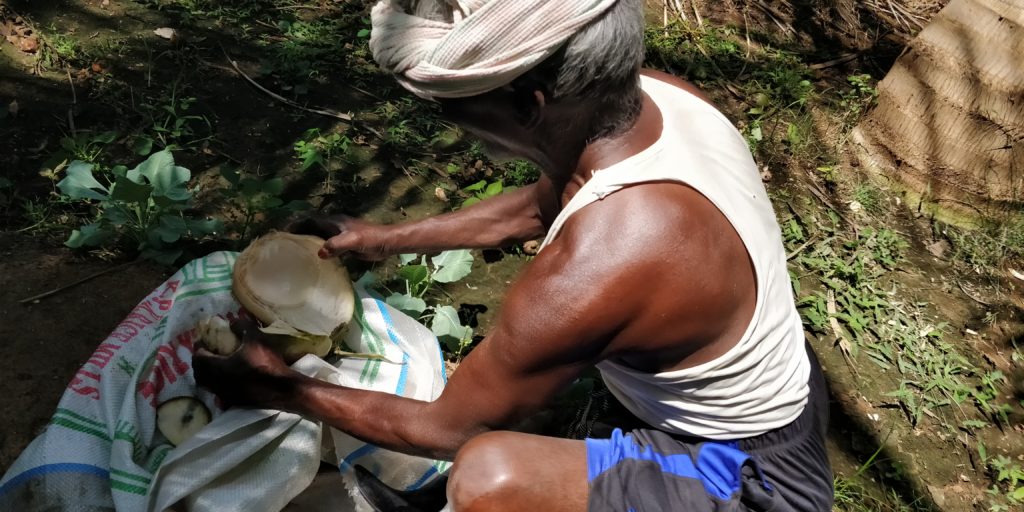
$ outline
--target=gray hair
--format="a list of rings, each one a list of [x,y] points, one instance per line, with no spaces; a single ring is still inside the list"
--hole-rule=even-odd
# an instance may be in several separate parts
[[[587,140],[593,140],[621,133],[632,126],[639,115],[642,104],[639,76],[644,56],[644,27],[643,4],[641,0],[618,0],[607,12],[567,40],[559,51],[512,83],[513,87],[535,87],[545,91],[550,101],[555,102],[567,100],[586,104],[593,113],[592,126]]]

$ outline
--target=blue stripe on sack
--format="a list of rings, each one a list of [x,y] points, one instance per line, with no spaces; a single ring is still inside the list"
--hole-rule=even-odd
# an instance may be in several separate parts
[[[443,384],[447,384],[448,380],[447,377],[447,373],[445,367],[445,362],[443,353],[441,348],[440,341],[437,345],[438,352],[438,356],[441,363],[441,368],[440,372],[442,377]]]
[[[727,500],[741,488],[741,471],[743,464],[750,459],[749,455],[739,449],[733,444],[706,442],[702,444],[695,463],[689,454],[666,455],[654,452],[650,447],[643,449],[634,441],[631,435],[623,435],[621,429],[615,429],[610,439],[586,439],[587,450],[588,480],[592,481],[621,461],[629,459],[655,462],[660,466],[663,472],[685,478],[695,479],[701,482],[707,493],[720,499]]]
[[[55,473],[77,473],[92,474],[109,479],[109,471],[100,467],[86,464],[74,463],[56,463],[36,467],[25,471],[12,478],[0,486],[0,497],[2,497],[11,491],[15,487],[32,478],[46,474]]]
[[[388,335],[392,342],[397,346],[401,348],[398,338],[393,329],[394,325],[391,317],[383,301],[376,300],[377,306],[383,317]],[[402,395],[406,386],[408,374],[408,366],[409,355],[403,349],[403,360],[398,383],[395,394]]]
[[[418,480],[409,486],[404,490],[409,491],[414,491],[418,489],[424,485],[429,481],[431,477],[438,473],[434,466],[430,466],[426,473]]]
[[[355,461],[362,457],[367,455],[377,449],[376,445],[367,444],[350,453],[339,465],[339,470],[344,471],[348,469],[351,469]]]

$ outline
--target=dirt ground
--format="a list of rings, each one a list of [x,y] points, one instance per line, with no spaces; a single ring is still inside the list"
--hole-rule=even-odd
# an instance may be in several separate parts
[[[46,299],[23,304],[18,301],[70,283],[94,273],[110,269],[114,263],[74,257],[66,251],[21,235],[2,233],[0,237],[0,340],[0,388],[4,391],[0,404],[0,460],[0,471],[4,471],[31,440],[45,427],[70,378],[96,347],[134,306],[139,301],[170,274],[169,270],[152,264],[140,263],[100,277]]]

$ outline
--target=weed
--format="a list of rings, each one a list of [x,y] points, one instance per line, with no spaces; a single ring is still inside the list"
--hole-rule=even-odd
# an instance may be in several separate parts
[[[464,208],[477,203],[485,199],[499,195],[503,192],[504,188],[501,180],[490,182],[486,180],[481,180],[462,189],[462,191],[472,196],[464,200],[461,206]]]
[[[265,178],[246,174],[231,166],[227,166],[221,169],[221,175],[231,186],[220,190],[222,196],[232,201],[240,213],[240,220],[236,228],[238,235],[238,246],[245,246],[253,235],[252,229],[259,215],[274,218],[284,217],[312,208],[308,201],[294,200],[287,203],[280,197],[284,190],[284,181],[280,178]]]
[[[67,168],[67,175],[57,186],[68,200],[86,201],[95,206],[97,213],[94,221],[73,231],[65,244],[72,248],[103,246],[122,238],[130,239],[143,257],[167,264],[173,263],[182,252],[174,248],[174,244],[186,236],[201,237],[220,230],[220,222],[193,218],[184,214],[191,204],[192,194],[186,187],[191,174],[187,169],[175,165],[170,152],[166,150],[153,154],[131,171],[121,165],[111,171],[113,181],[105,185],[99,182],[93,174],[93,165],[82,161],[72,161]]]
[[[191,146],[212,138],[213,128],[207,117],[189,113],[196,101],[195,97],[184,95],[183,91],[179,90],[180,84],[176,80],[161,99],[154,104],[143,104],[142,108],[147,112],[151,123],[152,137],[146,136],[137,137],[134,149],[136,153],[144,155],[148,153],[147,144],[150,149],[154,141],[162,148],[176,147],[178,148]],[[198,130],[199,126],[205,126],[206,134],[200,134]]]
[[[458,312],[453,306],[440,304],[434,291],[436,283],[453,283],[461,280],[470,273],[474,258],[468,250],[455,250],[442,252],[428,261],[427,257],[414,254],[400,255],[397,275],[405,290],[404,292],[393,291],[385,300],[390,305],[424,322],[429,320],[432,331],[447,348],[450,356],[456,359],[460,358],[470,346],[474,337],[472,328],[463,324],[459,317]],[[427,298],[433,303],[428,306]]]
[[[503,165],[500,173],[502,182],[508,184],[507,190],[513,187],[521,187],[536,182],[540,176],[540,171],[531,162],[524,160],[514,160]]]
[[[876,214],[881,212],[882,208],[882,199],[881,194],[877,188],[867,184],[860,184],[853,190],[853,198],[863,207],[865,211]]]

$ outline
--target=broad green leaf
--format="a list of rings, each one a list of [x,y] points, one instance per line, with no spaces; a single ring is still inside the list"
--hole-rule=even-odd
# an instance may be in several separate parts
[[[420,316],[426,310],[427,306],[426,302],[420,298],[405,294],[394,293],[385,299],[386,303],[415,318]]]
[[[92,140],[97,143],[108,144],[112,143],[118,136],[118,132],[114,131],[107,131],[96,135]]]
[[[166,149],[153,154],[133,170],[128,172],[128,177],[139,183],[137,175],[144,176],[154,188],[154,195],[163,196],[176,201],[184,201],[191,198],[191,194],[185,187],[192,174],[185,168],[174,165],[173,157],[170,151]]]
[[[263,182],[262,187],[262,191],[267,194],[276,196],[282,193],[284,188],[284,181],[280,178],[273,178]]]
[[[110,225],[115,227],[119,227],[128,224],[134,219],[135,215],[127,210],[124,205],[117,203],[108,203],[102,212],[101,219]]]
[[[487,182],[484,180],[475,183],[464,188],[463,190],[467,192],[473,192],[483,190],[487,186]]]
[[[360,30],[357,33],[357,37],[360,38],[368,38],[370,35],[370,30],[365,28]]]
[[[436,267],[432,277],[434,281],[445,283],[450,283],[455,282],[463,278],[469,274],[471,270],[473,261],[473,257],[469,250],[465,249],[447,251],[443,252],[431,259],[432,264]]]
[[[307,201],[301,200],[292,200],[283,207],[292,212],[296,212],[308,210],[312,208],[312,204]]]
[[[457,311],[454,307],[449,306],[434,307],[434,315],[431,324],[431,330],[441,341],[448,342],[453,340],[460,342],[467,340],[472,337],[472,329],[461,325]]]
[[[474,204],[478,203],[482,200],[476,197],[472,197],[467,199],[461,204],[463,208],[471,206]]]
[[[400,254],[399,259],[400,265],[407,265],[412,262],[419,258],[419,255],[414,253],[409,253],[407,254]]]
[[[79,248],[89,246],[96,246],[100,245],[111,238],[115,234],[105,229],[100,223],[94,223],[83,226],[79,229],[74,230],[65,244],[69,248]]]
[[[424,265],[409,265],[400,268],[398,271],[398,275],[409,282],[411,288],[415,288],[422,283],[428,280],[429,276],[429,269]]]
[[[126,166],[122,165],[116,165],[111,168],[111,172],[114,176],[119,177],[126,176],[128,170]]]
[[[231,165],[226,165],[221,168],[220,173],[223,178],[230,184],[236,187],[238,186],[240,178],[240,174],[237,168]]]
[[[133,152],[141,156],[147,156],[152,152],[153,140],[150,136],[142,135],[135,138],[132,148]]]
[[[93,165],[77,160],[69,164],[67,170],[67,176],[57,184],[62,193],[72,199],[82,199],[103,200],[107,199],[108,189],[96,180],[91,173]],[[104,193],[96,191],[101,189]]]
[[[1024,501],[1024,487],[1020,487],[1016,489],[1015,489],[1011,495],[1010,495],[1013,500],[1020,501]]]
[[[487,186],[483,193],[484,197],[492,197],[498,195],[502,193],[503,185],[501,181],[497,181],[492,183]]]
[[[153,187],[143,184],[139,184],[123,176],[117,178],[114,185],[111,190],[110,198],[116,200],[144,205],[148,204],[148,200],[153,191]]]
[[[163,242],[172,243],[180,239],[189,230],[183,218],[173,215],[165,215],[160,217],[158,226],[152,230]]]

